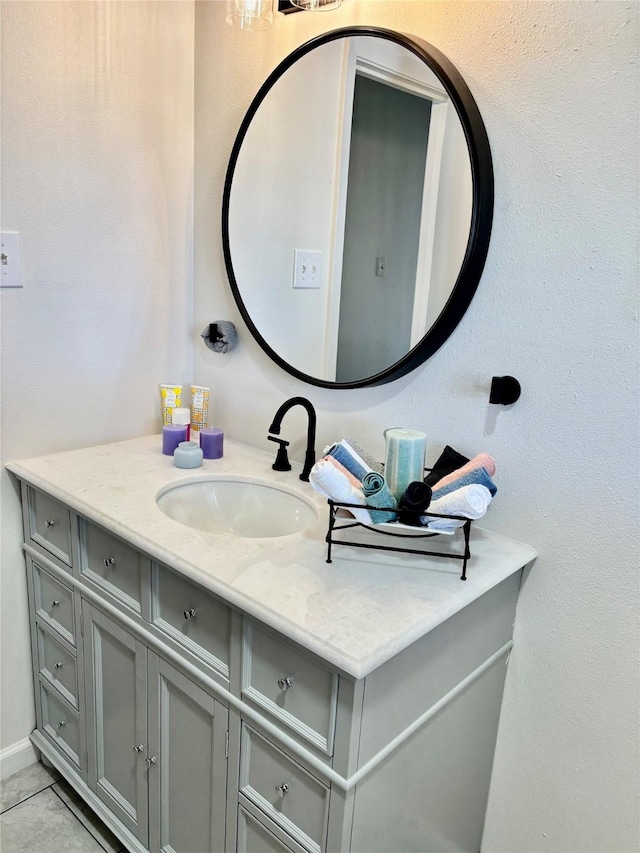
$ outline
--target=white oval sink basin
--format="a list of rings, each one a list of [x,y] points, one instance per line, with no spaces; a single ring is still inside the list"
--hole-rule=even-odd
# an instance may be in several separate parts
[[[170,518],[190,527],[207,532],[245,538],[268,538],[288,535],[305,530],[318,520],[318,511],[311,501],[286,487],[262,481],[228,475],[173,484],[162,490],[157,497],[157,506]]]

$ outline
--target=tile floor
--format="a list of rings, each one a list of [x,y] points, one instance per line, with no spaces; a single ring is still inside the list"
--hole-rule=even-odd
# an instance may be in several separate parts
[[[3,853],[106,853],[122,853],[125,849],[121,844],[57,772],[37,763],[7,778],[0,783],[0,848]]]

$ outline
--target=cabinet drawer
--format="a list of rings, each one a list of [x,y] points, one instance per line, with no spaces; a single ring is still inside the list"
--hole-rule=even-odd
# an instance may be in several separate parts
[[[81,536],[82,542],[81,575],[89,579],[101,589],[109,593],[123,604],[140,614],[143,595],[143,583],[148,582],[149,560],[116,537],[99,527],[89,522],[84,522]]]
[[[282,843],[275,834],[278,830],[270,823],[266,826],[246,809],[239,805],[238,810],[238,828],[237,853],[303,853],[303,848],[288,839],[288,844]]]
[[[36,627],[38,655],[38,665],[41,676],[55,687],[69,703],[78,709],[78,691],[77,664],[75,654],[53,636],[51,632],[37,622]]]
[[[329,794],[329,789],[304,768],[247,725],[243,723],[241,750],[240,792],[259,808],[296,841],[315,853],[320,853],[325,847]]]
[[[164,633],[227,678],[229,674],[229,657],[231,614],[229,608],[214,596],[188,579],[162,566],[155,565],[153,570],[152,621]]]
[[[69,510],[60,502],[41,492],[29,487],[28,492],[28,535],[32,541],[46,550],[68,566],[72,566],[71,531],[71,515]]]
[[[305,654],[301,650],[245,621],[243,635],[242,696],[250,700],[328,755],[332,755],[338,683],[338,676]]]
[[[42,727],[44,731],[66,758],[72,762],[79,772],[81,763],[79,759],[80,747],[79,721],[77,712],[51,689],[47,687],[41,682],[40,689],[42,716]]]
[[[73,590],[51,575],[36,563],[32,563],[34,586],[34,607],[36,615],[46,624],[50,626],[72,645],[76,645],[75,616]]]

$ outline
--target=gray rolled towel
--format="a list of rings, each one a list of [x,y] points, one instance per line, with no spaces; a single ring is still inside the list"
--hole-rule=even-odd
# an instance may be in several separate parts
[[[374,525],[396,521],[397,516],[396,512],[384,511],[397,506],[395,498],[389,489],[385,480],[384,476],[374,471],[365,474],[362,481],[362,488],[366,501],[368,507],[380,507],[385,509],[380,511],[374,510],[370,510],[371,519]]]
[[[235,348],[237,341],[237,333],[235,325],[230,321],[215,321],[212,323],[208,324],[201,335],[208,347],[215,352],[220,353],[226,353],[230,352]]]
[[[344,438],[371,470],[383,474],[384,472],[384,466],[378,461],[350,436],[348,435]]]

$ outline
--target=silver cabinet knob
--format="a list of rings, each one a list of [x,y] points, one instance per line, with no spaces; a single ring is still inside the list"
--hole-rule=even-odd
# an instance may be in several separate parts
[[[60,729],[61,729],[66,725],[66,721],[65,720],[61,720],[56,723],[56,726]]]
[[[110,556],[104,558],[104,563],[105,567],[109,567],[115,565],[116,561],[116,557]]]
[[[284,798],[285,794],[287,793],[289,789],[289,785],[286,783],[282,783],[282,784],[275,786],[275,789],[281,798]]]
[[[50,602],[51,608],[56,607],[60,605],[60,600],[51,600]]]
[[[149,767],[154,764],[156,763],[157,759],[154,755],[153,757],[147,758],[145,760],[148,766]]]
[[[64,663],[65,662],[59,661],[55,663],[54,664],[54,669],[58,670],[59,669],[63,667]]]
[[[187,620],[192,618],[196,616],[196,612],[195,609],[192,608],[184,610],[184,618]]]
[[[144,751],[144,745],[142,744],[133,747],[133,751],[139,754]]]
[[[287,675],[285,678],[279,679],[277,683],[279,688],[283,691],[287,691],[293,684],[293,679]]]
[[[53,519],[49,519],[51,520],[45,520],[45,526],[47,529],[53,527],[57,524],[57,520]]]

